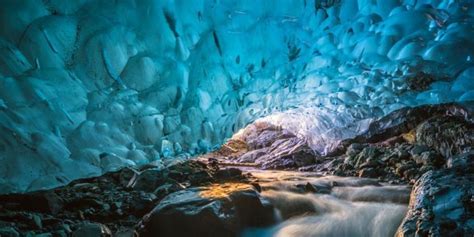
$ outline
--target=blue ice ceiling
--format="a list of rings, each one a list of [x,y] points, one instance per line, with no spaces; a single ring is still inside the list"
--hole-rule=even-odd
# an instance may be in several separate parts
[[[400,107],[474,99],[473,67],[474,47],[474,2],[447,0],[326,0],[282,0],[276,1],[254,0],[77,0],[73,1],[53,0],[0,0],[0,176],[0,192],[33,190],[60,185],[74,179],[96,175],[125,166],[153,162],[158,165],[165,165],[181,158],[212,149],[250,122],[260,118],[285,126],[306,137],[313,148],[324,155],[338,139],[352,136],[364,130],[371,120]],[[413,90],[406,81],[421,72],[430,75],[435,82],[422,90]]]

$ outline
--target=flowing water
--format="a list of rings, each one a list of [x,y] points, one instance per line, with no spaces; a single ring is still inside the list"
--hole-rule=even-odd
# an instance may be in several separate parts
[[[243,237],[265,237],[269,236],[286,237],[333,236],[338,237],[372,237],[393,236],[406,213],[410,190],[408,186],[383,185],[372,179],[346,178],[330,176],[320,177],[307,173],[293,172],[276,172],[258,171],[252,173],[260,180],[264,181],[262,187],[262,195],[272,202],[275,207],[275,212],[279,220],[278,224],[269,228],[249,229],[243,233]],[[316,193],[302,191],[309,182],[316,188]]]

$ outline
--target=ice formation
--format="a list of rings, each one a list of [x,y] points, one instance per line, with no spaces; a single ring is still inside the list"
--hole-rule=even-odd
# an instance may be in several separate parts
[[[178,157],[186,157],[213,149],[249,122],[262,118],[292,129],[307,138],[313,148],[320,153],[327,153],[338,139],[352,136],[365,129],[368,121],[395,109],[413,105],[474,100],[474,26],[474,2],[467,0],[283,0],[276,1],[252,0],[79,0],[69,1],[1,0],[0,7],[0,192],[13,192],[42,189],[63,184],[77,178],[96,175],[125,166],[149,163],[164,164]],[[420,72],[435,75],[435,82],[422,91],[411,90],[405,81]]]

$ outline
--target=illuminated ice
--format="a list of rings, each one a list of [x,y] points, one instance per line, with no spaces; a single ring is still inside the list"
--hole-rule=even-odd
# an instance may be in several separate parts
[[[473,65],[474,49],[474,2],[445,0],[384,0],[334,1],[196,0],[132,1],[124,0],[26,1],[4,0],[0,8],[0,171],[1,192],[33,190],[64,184],[75,178],[91,176],[126,166],[151,162],[163,164],[179,155],[185,157],[216,148],[227,138],[252,121],[262,118],[286,127],[305,138],[316,151],[326,154],[342,139],[353,136],[363,131],[371,120],[400,107],[456,101],[470,101],[474,99]],[[424,90],[411,90],[405,80],[419,72],[436,76],[437,81]]]

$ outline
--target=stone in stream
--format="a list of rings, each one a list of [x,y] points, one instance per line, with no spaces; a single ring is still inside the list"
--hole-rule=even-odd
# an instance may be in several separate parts
[[[474,161],[471,153],[455,156],[448,164],[448,168],[442,170],[430,171],[426,173],[416,182],[411,195],[409,209],[407,214],[397,232],[397,237],[428,236],[471,236],[474,231]]]
[[[258,194],[251,185],[241,184],[217,184],[209,187],[193,188],[179,191],[169,195],[158,204],[155,209],[145,216],[139,226],[138,232],[142,237],[163,236],[237,236],[245,227],[255,227],[266,226],[274,223],[273,206]]]
[[[86,223],[80,226],[79,226],[77,230],[72,233],[72,237],[110,237],[113,235],[112,234],[110,230],[107,226],[97,223]]]
[[[0,230],[0,236],[5,237],[18,237],[21,235],[12,227],[1,227]]]

